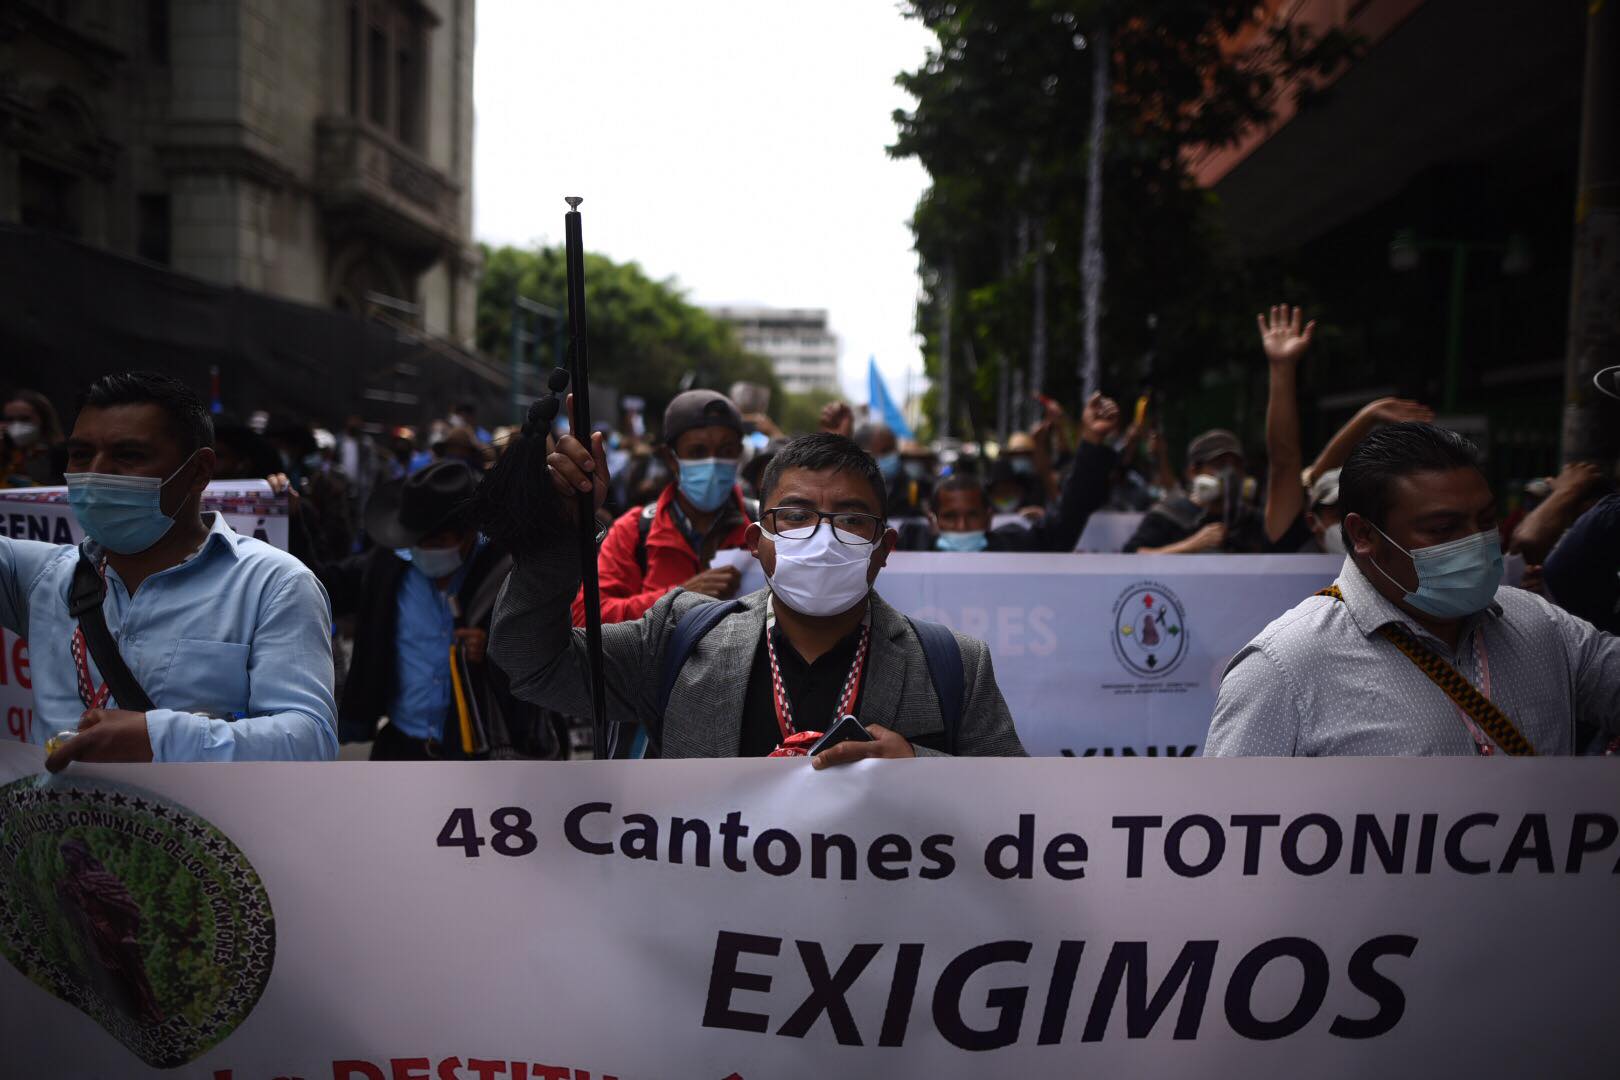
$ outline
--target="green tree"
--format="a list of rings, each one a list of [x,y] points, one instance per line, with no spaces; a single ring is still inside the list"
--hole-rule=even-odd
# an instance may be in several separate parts
[[[749,380],[773,388],[773,400],[781,397],[777,381],[767,359],[742,349],[731,327],[688,301],[673,279],[652,280],[636,262],[616,263],[603,255],[586,253],[585,280],[592,381],[647,399],[647,416],[656,423],[669,399],[681,389],[682,383],[724,391],[736,380]],[[565,252],[560,246],[531,249],[484,247],[484,273],[479,287],[477,332],[478,348],[490,356],[510,357],[513,296],[518,294],[562,311],[566,309]],[[540,361],[543,370],[553,365],[553,352],[543,348]],[[605,411],[593,402],[593,413]]]
[[[932,178],[912,221],[924,293],[917,310],[927,369],[938,384],[943,286],[951,282],[952,386],[956,429],[985,433],[992,424],[1005,369],[1026,370],[1036,336],[1034,286],[1040,263],[1046,280],[1046,393],[1075,405],[1079,394],[1081,251],[1087,164],[1093,150],[1103,153],[1102,239],[1108,262],[1102,304],[1103,386],[1118,395],[1134,394],[1144,354],[1155,352],[1154,381],[1164,390],[1207,385],[1212,375],[1252,369],[1252,310],[1238,260],[1222,236],[1214,197],[1192,185],[1186,162],[1196,148],[1230,144],[1270,117],[1287,86],[1310,86],[1309,75],[1331,71],[1354,51],[1355,42],[1337,31],[1319,37],[1292,26],[1260,27],[1252,0],[908,0],[907,16],[920,20],[938,39],[921,68],[897,76],[917,105],[894,113],[899,132],[890,154],[918,158]],[[1095,31],[1106,28],[1110,91],[1103,147],[1089,146]]]

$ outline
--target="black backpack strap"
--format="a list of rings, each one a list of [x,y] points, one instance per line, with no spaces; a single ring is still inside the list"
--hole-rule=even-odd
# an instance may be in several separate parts
[[[965,679],[960,647],[953,632],[947,627],[937,623],[915,619],[908,616],[908,621],[922,646],[935,692],[939,700],[944,732],[945,753],[955,756],[965,701]]]
[[[141,712],[152,710],[154,706],[122,657],[107,627],[102,606],[105,594],[105,582],[92,557],[81,546],[74,570],[69,596],[69,614],[77,619],[89,652],[119,708]]]
[[[636,549],[636,560],[641,574],[644,580],[648,570],[648,561],[647,544],[651,529],[657,514],[657,503],[650,503],[643,507],[637,519],[638,535]]]
[[[728,615],[742,607],[741,600],[705,603],[691,609],[678,619],[664,652],[661,682],[656,703],[656,730],[645,730],[632,736],[635,746],[647,745],[646,756],[655,756],[661,752],[663,719],[674,687],[682,667],[697,644],[712,628]],[[632,749],[627,756],[639,757],[644,755]]]

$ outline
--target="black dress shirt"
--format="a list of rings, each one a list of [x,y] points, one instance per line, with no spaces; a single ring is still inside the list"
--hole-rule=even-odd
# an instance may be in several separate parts
[[[835,712],[860,641],[861,627],[857,627],[812,664],[807,664],[777,625],[766,631],[772,633],[784,688],[790,704],[796,729],[824,732],[835,722]],[[776,717],[769,655],[763,636],[758,642],[745,699],[739,757],[767,756],[783,741]],[[859,717],[859,706],[866,682],[864,675],[857,695],[855,713]]]

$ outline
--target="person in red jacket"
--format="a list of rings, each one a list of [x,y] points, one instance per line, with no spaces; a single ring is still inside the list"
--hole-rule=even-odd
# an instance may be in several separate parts
[[[744,535],[753,515],[735,480],[742,452],[744,427],[740,412],[729,398],[712,390],[692,390],[677,395],[666,408],[660,455],[674,480],[650,507],[635,507],[614,521],[599,549],[598,565],[603,623],[637,620],[670,590],[679,587],[722,600],[735,595],[741,579],[735,567],[708,568],[717,550],[744,547]],[[584,626],[583,594],[573,600],[574,625]]]

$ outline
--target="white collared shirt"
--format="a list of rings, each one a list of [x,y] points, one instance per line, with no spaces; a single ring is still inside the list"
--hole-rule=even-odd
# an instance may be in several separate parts
[[[1620,641],[1531,593],[1512,587],[1499,588],[1493,606],[1465,620],[1455,652],[1380,594],[1348,557],[1337,581],[1345,600],[1311,596],[1266,627],[1226,668],[1204,752],[1209,756],[1475,755],[1476,744],[1449,697],[1377,630],[1390,622],[1399,623],[1478,688],[1484,688],[1479,659],[1488,656],[1491,698],[1541,755],[1573,753],[1575,720],[1620,734]]]

